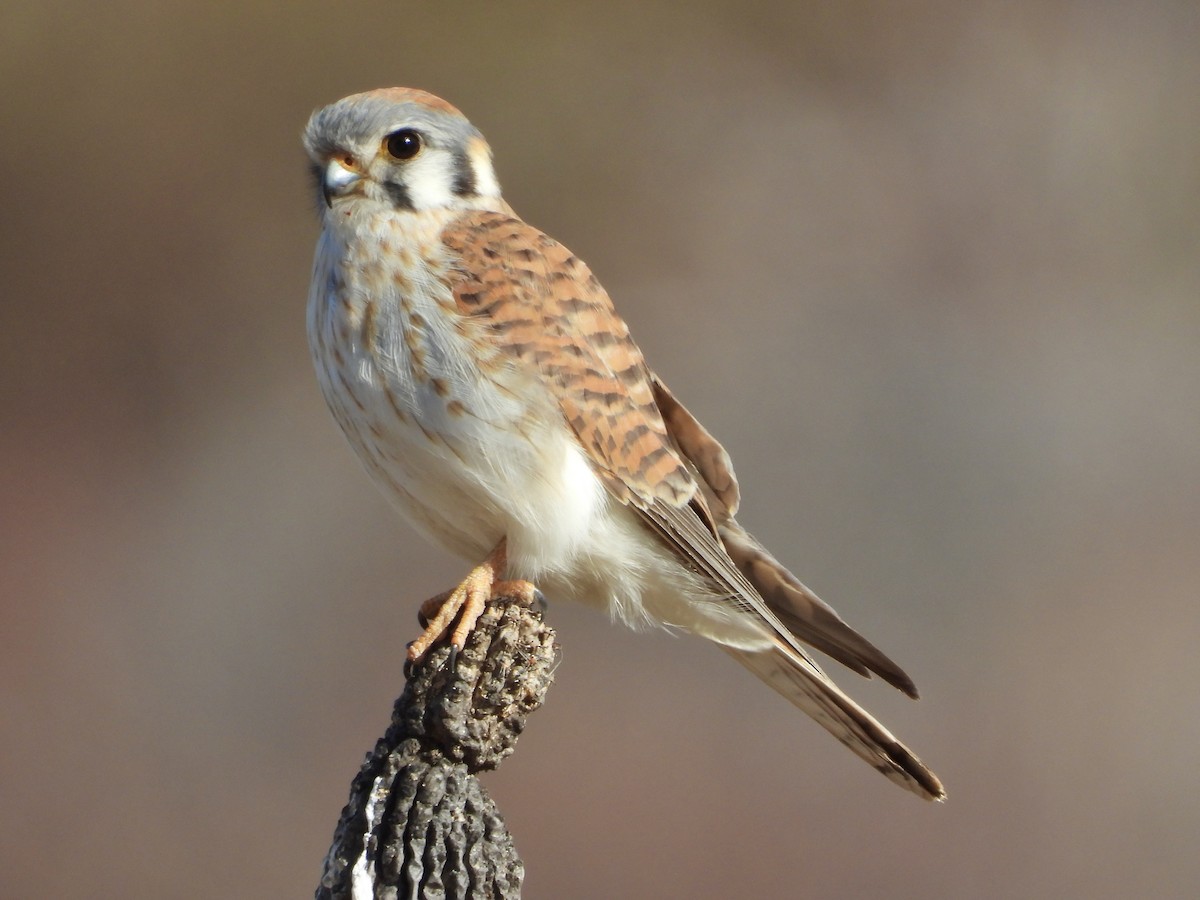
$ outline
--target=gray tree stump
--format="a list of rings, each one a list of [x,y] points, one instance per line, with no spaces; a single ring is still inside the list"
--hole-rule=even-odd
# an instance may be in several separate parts
[[[497,900],[519,897],[524,870],[501,816],[476,777],[479,772],[496,768],[512,751],[529,715],[543,703],[557,660],[553,631],[543,623],[541,613],[512,598],[491,601],[453,667],[449,666],[449,647],[437,646],[408,670],[405,690],[395,704],[390,725],[352,783],[349,801],[342,812],[315,897],[319,900],[397,900],[401,898],[491,898]]]

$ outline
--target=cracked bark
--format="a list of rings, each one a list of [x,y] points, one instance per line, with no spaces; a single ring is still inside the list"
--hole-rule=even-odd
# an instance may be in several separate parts
[[[494,769],[512,752],[530,714],[543,703],[557,658],[553,631],[542,622],[541,613],[510,597],[491,601],[451,671],[448,646],[437,645],[408,670],[405,690],[395,704],[390,725],[354,779],[325,862],[317,900],[399,900],[403,898],[519,898],[524,870],[501,816],[477,778],[479,772]]]

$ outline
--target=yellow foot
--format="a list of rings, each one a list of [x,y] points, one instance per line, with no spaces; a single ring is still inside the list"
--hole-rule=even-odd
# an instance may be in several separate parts
[[[457,622],[449,638],[455,655],[465,647],[466,640],[490,599],[503,596],[518,596],[528,603],[543,603],[541,592],[532,584],[526,581],[498,581],[497,576],[506,567],[506,541],[502,539],[486,560],[471,571],[458,587],[429,599],[421,605],[420,616],[425,628],[421,635],[407,646],[408,659],[414,662],[420,659],[433,644],[449,631],[456,618]]]

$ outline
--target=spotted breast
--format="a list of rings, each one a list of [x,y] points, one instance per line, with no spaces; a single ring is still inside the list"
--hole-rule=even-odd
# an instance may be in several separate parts
[[[418,528],[452,551],[467,556],[483,554],[506,533],[517,546],[537,546],[541,557],[563,557],[586,534],[588,514],[603,501],[602,487],[568,433],[555,399],[528,369],[515,365],[494,340],[497,323],[462,305],[472,283],[463,273],[457,248],[444,242],[444,231],[465,234],[453,214],[417,217],[399,215],[367,222],[345,221],[325,230],[317,249],[309,308],[310,347],[325,400],[370,475]]]

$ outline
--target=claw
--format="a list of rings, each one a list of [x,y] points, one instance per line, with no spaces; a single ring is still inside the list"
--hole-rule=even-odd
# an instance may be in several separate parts
[[[407,646],[407,659],[412,662],[418,661],[432,645],[454,626],[450,635],[451,651],[451,668],[455,665],[468,637],[490,599],[501,596],[517,596],[531,606],[536,605],[544,610],[546,606],[544,595],[531,583],[524,581],[499,581],[498,577],[506,567],[506,540],[502,539],[485,561],[471,571],[458,587],[429,599],[420,607],[419,618],[424,629],[421,635]]]

